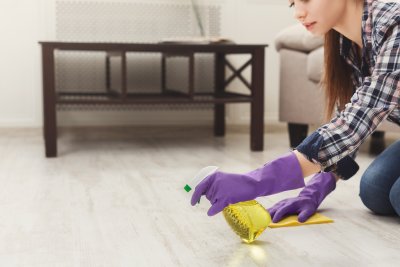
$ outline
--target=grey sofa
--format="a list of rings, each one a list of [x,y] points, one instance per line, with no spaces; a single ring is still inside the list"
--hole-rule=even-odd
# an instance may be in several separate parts
[[[324,102],[324,98],[322,90],[319,85],[322,74],[323,64],[323,38],[314,36],[305,29],[301,24],[296,24],[281,31],[276,38],[275,42],[275,46],[280,56],[280,89],[279,112],[279,120],[288,123],[289,136],[291,147],[295,147],[308,135],[308,127],[310,124],[319,125],[323,123]],[[371,152],[378,153],[384,148],[384,131],[391,131],[400,132],[400,127],[385,120],[378,128],[372,136],[371,148]]]

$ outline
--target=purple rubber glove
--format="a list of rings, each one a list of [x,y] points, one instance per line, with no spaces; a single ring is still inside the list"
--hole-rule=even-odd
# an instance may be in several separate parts
[[[335,177],[332,173],[328,172],[322,172],[313,176],[311,179],[297,197],[293,198],[285,199],[279,202],[269,209],[268,210],[271,216],[274,223],[279,222],[283,218],[292,215],[298,214],[298,221],[302,223],[309,219],[317,210],[317,209],[326,196],[333,191],[336,187],[336,181]]]
[[[197,185],[191,199],[191,204],[194,205],[199,201],[202,195],[205,195],[212,205],[208,211],[208,215],[212,216],[223,210],[227,205],[245,201],[252,200],[260,196],[266,196],[288,190],[304,187],[304,180],[300,164],[295,154],[291,152],[251,172],[243,174],[235,174],[220,172],[216,172],[210,175]]]

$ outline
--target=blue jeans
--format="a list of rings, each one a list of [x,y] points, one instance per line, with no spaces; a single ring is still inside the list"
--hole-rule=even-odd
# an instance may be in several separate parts
[[[400,140],[397,141],[382,152],[370,165],[362,176],[360,184],[360,197],[365,206],[375,213],[382,215],[395,215],[400,216]]]

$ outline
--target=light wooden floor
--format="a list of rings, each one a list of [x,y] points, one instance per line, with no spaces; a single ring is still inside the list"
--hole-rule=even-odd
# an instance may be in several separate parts
[[[211,128],[182,128],[130,129],[122,128],[117,129],[62,130],[59,139],[59,157],[54,159],[44,159],[43,141],[40,129],[0,129],[0,266],[27,266],[31,267],[62,266],[236,266],[400,266],[400,219],[375,216],[363,206],[358,196],[358,184],[362,172],[373,158],[364,153],[358,157],[362,170],[352,180],[340,183],[334,193],[323,203],[321,212],[335,220],[333,224],[307,226],[292,228],[269,229],[252,245],[245,245],[230,231],[221,214],[210,218],[205,214],[208,206],[205,200],[198,208],[189,206],[189,197],[183,190],[184,181],[205,165],[218,165],[223,170],[233,172],[246,172],[288,151],[287,132],[272,132],[265,135],[265,151],[260,153],[249,152],[249,137],[247,133],[229,134],[224,138],[213,138]],[[297,193],[293,191],[259,199],[266,208],[279,200]]]

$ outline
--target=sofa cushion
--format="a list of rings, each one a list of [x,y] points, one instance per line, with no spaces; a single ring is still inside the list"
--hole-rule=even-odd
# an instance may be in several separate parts
[[[310,80],[317,83],[321,81],[324,61],[324,51],[323,47],[318,47],[320,48],[314,50],[314,51],[310,52],[307,58],[307,75]]]
[[[323,45],[323,37],[315,36],[308,32],[304,26],[300,24],[296,24],[287,28],[283,30],[276,36],[275,43],[275,47],[278,52],[282,48],[291,49],[308,53],[309,52]]]

